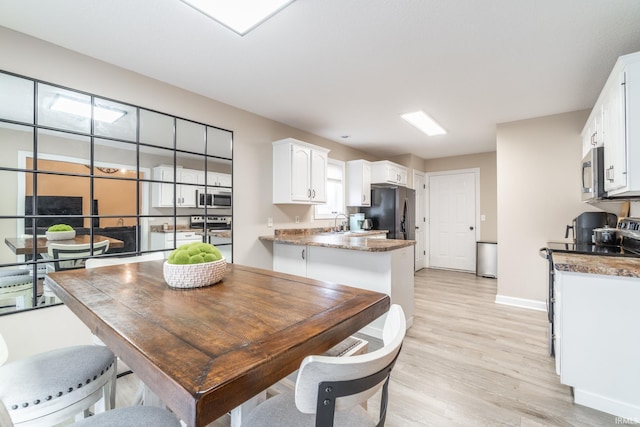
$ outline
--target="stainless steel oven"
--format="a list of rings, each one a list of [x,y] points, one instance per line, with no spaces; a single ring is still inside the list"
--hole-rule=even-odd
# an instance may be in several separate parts
[[[232,193],[230,190],[216,189],[210,189],[206,191],[202,189],[198,189],[196,192],[196,197],[197,207],[202,208],[206,207],[211,208],[232,208]]]

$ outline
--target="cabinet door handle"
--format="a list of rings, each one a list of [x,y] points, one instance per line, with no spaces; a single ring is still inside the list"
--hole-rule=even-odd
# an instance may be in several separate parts
[[[312,191],[313,195],[312,193],[312,198],[315,199],[316,195],[316,191],[314,190]]]
[[[606,171],[605,176],[608,181],[613,182],[614,180],[614,167],[612,164]]]
[[[311,198],[311,189],[308,189],[308,197]]]
[[[362,196],[362,201],[365,202],[366,200],[366,196],[364,193]]]
[[[306,249],[303,249],[301,255],[302,255],[302,259],[305,260],[305,253]]]

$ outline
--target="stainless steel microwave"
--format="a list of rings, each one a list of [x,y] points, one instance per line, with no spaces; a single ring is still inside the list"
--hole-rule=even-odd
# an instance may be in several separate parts
[[[232,195],[231,191],[227,190],[217,189],[209,189],[208,192],[200,189],[196,191],[196,197],[197,207],[202,208],[206,207],[211,208],[231,208],[232,204]]]
[[[590,149],[582,161],[581,172],[582,175],[581,182],[582,191],[581,189],[582,201],[587,202],[593,202],[607,197],[604,187],[604,147],[595,147]]]

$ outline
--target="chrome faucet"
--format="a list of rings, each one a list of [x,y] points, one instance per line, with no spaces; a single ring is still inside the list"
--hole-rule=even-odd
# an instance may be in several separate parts
[[[345,222],[348,222],[348,219],[346,215],[342,213],[338,213],[334,219],[334,226],[333,230],[337,232],[341,230],[337,227],[337,220],[339,216],[343,216],[345,218]],[[346,231],[346,227],[345,225],[344,231]]]
[[[124,220],[123,218],[119,218],[118,223],[119,226],[124,226]]]

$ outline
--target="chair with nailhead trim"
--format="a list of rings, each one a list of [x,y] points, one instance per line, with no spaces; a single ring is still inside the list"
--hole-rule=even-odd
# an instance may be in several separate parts
[[[74,418],[78,420],[88,416],[90,408],[95,405],[95,411],[108,410],[115,407],[116,357],[107,347],[101,346],[85,345],[68,347],[38,354],[0,366],[0,401],[5,407],[14,425],[18,427],[48,427]],[[5,341],[0,333],[0,365],[6,361],[8,354]]]
[[[7,270],[0,270],[0,312],[18,310],[33,307],[33,280],[29,274],[29,270],[23,269],[11,269]]]
[[[164,427],[181,427],[181,423],[173,414],[166,410],[156,407],[148,407],[127,407],[108,411],[82,420],[71,425],[71,427],[139,427],[143,426]],[[5,427],[15,427],[5,407],[0,400],[0,426]]]

